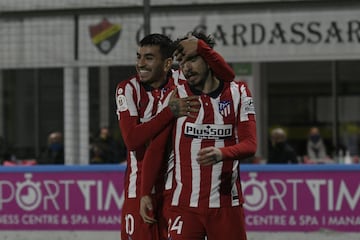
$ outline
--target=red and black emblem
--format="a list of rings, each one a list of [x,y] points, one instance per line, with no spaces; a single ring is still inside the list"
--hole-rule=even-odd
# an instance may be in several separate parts
[[[120,24],[113,24],[108,21],[109,20],[105,18],[98,24],[89,26],[90,35],[92,40],[92,43],[98,48],[101,53],[106,54],[107,54],[113,49],[117,42],[121,33],[121,28],[122,28]]]

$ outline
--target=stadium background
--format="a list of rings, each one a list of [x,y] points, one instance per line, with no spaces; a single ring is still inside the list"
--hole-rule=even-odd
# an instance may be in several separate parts
[[[88,165],[89,155],[88,147],[90,137],[102,126],[109,126],[120,142],[121,134],[118,129],[115,111],[114,90],[117,83],[135,73],[134,66],[136,43],[143,36],[148,23],[151,31],[164,32],[175,38],[199,26],[206,26],[209,33],[216,33],[218,44],[216,48],[234,68],[238,77],[248,81],[256,100],[259,142],[258,157],[264,162],[267,157],[268,131],[275,126],[285,127],[290,141],[297,148],[300,159],[304,150],[303,144],[308,128],[314,124],[319,125],[327,140],[332,146],[346,145],[354,157],[358,154],[360,142],[360,112],[358,108],[360,101],[360,63],[359,2],[355,1],[287,1],[265,0],[261,1],[231,0],[218,1],[204,0],[184,0],[180,2],[161,0],[152,0],[150,9],[143,8],[147,1],[135,0],[79,0],[75,1],[35,0],[0,0],[0,134],[11,148],[15,159],[36,159],[46,144],[47,136],[53,129],[64,132],[66,161],[68,165]],[[291,44],[283,39],[275,26],[285,26],[290,21],[307,24],[315,21],[324,36],[315,43],[304,42]],[[252,45],[234,36],[235,25],[242,23],[246,26],[263,26],[275,36],[266,43],[254,38]],[[301,239],[314,239],[313,235],[295,233]],[[325,232],[315,239],[320,239],[335,234]],[[275,234],[274,240],[288,237]],[[65,234],[61,239],[74,239],[74,235],[66,238]],[[304,26],[304,34],[310,34]],[[259,29],[254,27],[255,36]],[[150,22],[146,22],[148,13]],[[331,36],[327,42],[325,36]],[[337,160],[335,152],[333,157]]]
[[[316,1],[224,1],[217,3],[213,1],[182,1],[176,4],[169,1],[151,1],[151,7],[144,9],[144,1],[8,1],[2,0],[0,14],[0,71],[0,101],[1,105],[0,134],[11,147],[16,158],[20,159],[37,157],[46,144],[47,134],[54,130],[64,131],[67,164],[88,164],[88,138],[97,132],[100,126],[109,126],[118,140],[122,138],[116,123],[114,95],[115,84],[133,74],[136,44],[149,24],[151,32],[162,32],[174,38],[178,37],[193,29],[205,28],[209,34],[214,34],[218,43],[216,49],[233,65],[238,77],[247,80],[255,96],[258,120],[259,144],[258,158],[267,159],[268,130],[276,126],[283,126],[301,158],[304,153],[304,145],[308,129],[313,125],[318,125],[330,146],[346,145],[354,157],[359,152],[360,114],[356,107],[360,104],[359,64],[359,18],[357,1]],[[299,34],[294,35],[294,23],[302,27]],[[240,37],[245,25],[247,34],[244,38]],[[151,21],[144,25],[144,13]]]
[[[327,142],[334,146],[346,145],[354,157],[359,152],[360,114],[358,107],[360,102],[359,61],[359,3],[355,1],[278,1],[223,1],[219,3],[203,0],[174,2],[152,0],[149,26],[153,32],[163,32],[174,38],[178,37],[195,28],[207,28],[207,32],[215,35],[218,44],[216,48],[235,69],[237,77],[248,81],[256,100],[259,145],[258,158],[267,159],[268,132],[272,127],[281,126],[288,132],[289,140],[295,147],[300,157],[304,154],[304,144],[309,127],[315,124],[319,126]],[[64,132],[66,149],[66,163],[71,164],[88,164],[88,138],[102,126],[109,126],[120,141],[121,135],[117,126],[115,111],[114,90],[116,84],[134,72],[136,43],[144,34],[144,12],[143,1],[39,1],[2,0],[0,14],[0,104],[0,134],[12,149],[17,159],[36,158],[45,146],[48,132],[59,130]],[[302,33],[295,35],[291,27],[297,28]],[[247,31],[245,37],[240,36],[245,27]]]

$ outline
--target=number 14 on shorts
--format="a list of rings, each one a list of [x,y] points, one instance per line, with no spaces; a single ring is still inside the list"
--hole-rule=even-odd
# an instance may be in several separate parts
[[[183,223],[182,219],[181,221],[181,216],[177,216],[173,222],[172,223],[172,219],[169,219],[169,235],[171,231],[176,231],[176,234],[180,235],[182,231]]]

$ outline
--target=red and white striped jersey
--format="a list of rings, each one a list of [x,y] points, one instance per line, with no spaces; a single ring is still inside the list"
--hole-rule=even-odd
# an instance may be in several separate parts
[[[180,70],[173,70],[172,75],[164,86],[158,89],[154,89],[146,85],[140,83],[139,78],[136,76],[119,83],[116,90],[117,115],[122,136],[128,151],[127,160],[127,167],[125,175],[125,198],[135,198],[139,196],[140,190],[142,161],[147,147],[149,143],[157,134],[163,130],[166,126],[174,117],[169,107],[164,106],[163,101],[176,86],[181,85],[186,82],[185,78]],[[234,72],[221,56],[207,45],[204,41],[199,39],[197,53],[204,58],[211,68],[215,76],[221,76],[220,79],[224,81],[232,81],[234,77]]]
[[[135,198],[139,196],[139,191],[142,160],[150,140],[166,126],[174,117],[169,108],[163,108],[161,99],[173,90],[178,83],[185,80],[179,75],[179,71],[173,71],[173,75],[164,86],[158,89],[154,89],[146,85],[141,84],[137,76],[119,83],[116,90],[117,113],[122,136],[128,150],[127,159],[127,168],[125,176],[125,196],[129,198]],[[155,122],[149,120],[156,118]],[[160,109],[164,109],[159,114]]]
[[[200,166],[196,160],[198,151],[202,148],[212,146],[225,149],[239,143],[239,137],[244,129],[238,129],[242,122],[255,121],[255,113],[253,101],[250,92],[244,82],[225,82],[218,90],[208,95],[199,93],[192,89],[187,84],[177,87],[180,97],[190,96],[195,94],[200,96],[201,108],[196,119],[184,117],[177,120],[174,129],[173,139],[175,155],[175,179],[176,185],[173,194],[172,205],[178,205],[205,208],[214,208],[232,206],[236,206],[243,202],[239,174],[239,160],[224,160],[210,166]]]
[[[151,156],[153,170],[159,167],[161,156],[156,155],[155,148],[162,148],[161,144],[166,143],[170,131],[172,131],[175,160],[174,176],[175,184],[173,191],[172,206],[186,206],[204,208],[214,208],[234,206],[240,205],[243,201],[239,172],[239,161],[254,154],[256,150],[256,127],[254,106],[252,96],[245,82],[220,82],[219,88],[210,94],[202,94],[186,84],[177,87],[180,98],[195,95],[200,95],[201,108],[196,118],[182,117],[177,119],[174,125],[167,128],[153,141],[148,150],[154,153]],[[196,160],[198,151],[203,147],[215,146],[221,150],[223,157],[222,161],[210,166],[200,166]],[[154,177],[150,171],[144,177],[144,181],[153,181]],[[149,186],[141,191],[148,194]],[[144,160],[148,165],[148,155]]]

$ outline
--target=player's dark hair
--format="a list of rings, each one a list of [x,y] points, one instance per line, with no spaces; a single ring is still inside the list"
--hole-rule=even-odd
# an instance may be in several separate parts
[[[213,48],[215,46],[215,42],[214,38],[210,35],[206,35],[204,32],[200,31],[193,31],[189,33],[185,36],[174,41],[174,45],[177,46],[178,46],[179,42],[188,38],[188,34],[190,34],[197,38],[203,40],[209,47]]]
[[[165,35],[156,33],[154,33],[146,36],[141,40],[139,45],[142,47],[143,46],[159,46],[161,55],[163,59],[170,58],[172,58],[172,55],[175,49],[173,43],[173,42],[170,38]]]

